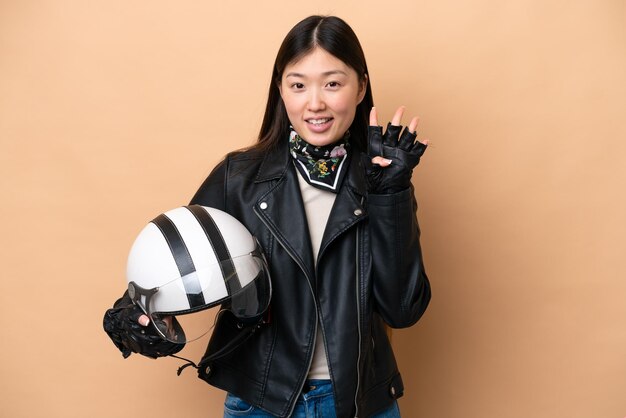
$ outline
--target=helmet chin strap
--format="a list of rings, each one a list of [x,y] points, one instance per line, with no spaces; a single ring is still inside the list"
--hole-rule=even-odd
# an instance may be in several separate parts
[[[188,367],[193,366],[196,370],[200,367],[197,365],[192,361],[186,358],[170,354],[169,356],[182,360],[186,361],[188,363],[183,364],[182,366],[178,368],[177,372],[177,376],[180,376],[183,370]]]
[[[177,375],[179,376],[185,368],[192,366],[196,369],[199,369],[208,363],[225,356],[229,354],[241,344],[245,342],[255,334],[257,330],[261,328],[264,322],[262,322],[253,327],[248,327],[240,332],[238,335],[217,351],[206,357],[197,365],[192,361],[188,359],[172,354],[169,356],[186,361],[187,363],[178,368]]]
[[[188,359],[171,354],[170,356],[176,358],[187,361],[187,363],[178,368],[177,375],[179,376],[185,368],[191,366],[198,370],[203,367],[208,363],[225,356],[229,354],[238,347],[253,336],[256,332],[269,322],[270,314],[269,316],[269,308],[264,317],[258,323],[253,326],[246,326],[242,323],[240,323],[240,332],[226,344],[221,347],[220,349],[209,355],[203,358],[201,362],[196,365],[194,362]],[[216,318],[219,316],[219,312]]]

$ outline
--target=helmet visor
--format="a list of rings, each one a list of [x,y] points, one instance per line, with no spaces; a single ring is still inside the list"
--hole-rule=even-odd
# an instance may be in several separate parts
[[[152,324],[161,337],[171,342],[183,344],[200,338],[210,332],[215,322],[215,312],[208,309],[221,304],[221,309],[231,311],[243,324],[254,323],[261,319],[270,304],[272,290],[266,262],[258,246],[253,252],[217,263],[173,280],[161,286],[145,290],[133,282],[129,283],[129,294],[150,318]]]

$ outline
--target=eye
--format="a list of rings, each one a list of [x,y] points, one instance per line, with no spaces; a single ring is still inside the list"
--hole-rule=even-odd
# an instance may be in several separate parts
[[[291,83],[291,88],[297,90],[303,89],[304,87],[305,86],[301,83],[293,83],[292,85]]]
[[[332,88],[330,89],[335,89],[339,87],[340,87],[340,83],[336,81],[332,81],[327,83],[327,87]]]

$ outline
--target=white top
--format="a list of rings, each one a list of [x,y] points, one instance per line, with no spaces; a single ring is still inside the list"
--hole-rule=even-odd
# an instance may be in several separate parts
[[[336,195],[335,193],[314,187],[307,183],[301,175],[298,170],[296,170],[306,215],[314,260],[316,264],[320,246],[324,232]],[[330,377],[324,345],[323,335],[321,330],[321,326],[318,325],[314,355],[308,375],[308,379],[330,379]]]

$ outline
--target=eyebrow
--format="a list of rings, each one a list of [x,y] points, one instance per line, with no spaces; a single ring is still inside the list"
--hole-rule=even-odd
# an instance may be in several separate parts
[[[332,71],[327,71],[322,73],[322,76],[327,76],[339,74],[348,76],[347,75],[347,73],[343,71],[339,70],[330,70]],[[296,77],[305,78],[307,77],[303,74],[295,72],[291,72],[287,74],[286,73],[285,78],[290,77]]]

